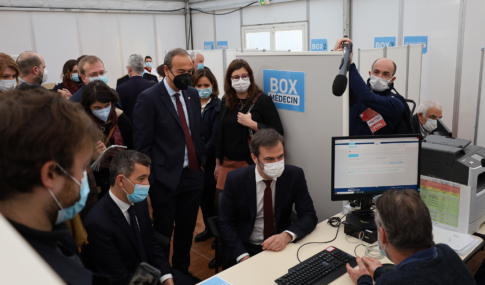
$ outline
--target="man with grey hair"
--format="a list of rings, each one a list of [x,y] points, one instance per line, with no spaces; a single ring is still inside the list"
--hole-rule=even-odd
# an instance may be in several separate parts
[[[146,78],[142,77],[144,70],[144,60],[142,56],[138,54],[132,54],[129,59],[127,68],[128,74],[129,79],[121,85],[117,86],[116,91],[118,93],[121,103],[124,112],[133,124],[133,111],[138,97],[140,93],[151,87],[153,85]]]
[[[205,58],[204,57],[202,53],[198,51],[192,51],[190,54],[191,59],[195,70],[204,68],[209,69],[209,68],[204,65]]]
[[[258,130],[251,140],[250,147],[254,165],[233,170],[228,173],[219,212],[219,220],[222,238],[226,249],[225,263],[228,268],[266,250],[278,252],[284,250],[288,243],[296,241],[303,238],[314,230],[318,221],[312,200],[309,194],[303,170],[295,166],[285,164],[284,137],[272,128]],[[292,223],[291,217],[294,205],[299,220]]]
[[[388,190],[376,200],[375,218],[378,234],[378,245],[383,255],[388,257],[396,266],[393,271],[386,271],[378,260],[367,257],[362,258],[356,257],[359,268],[353,268],[347,263],[347,271],[354,284],[362,285],[407,284],[423,285],[434,284],[452,285],[457,284],[476,284],[471,274],[459,256],[446,244],[434,244],[432,232],[433,228],[429,210],[417,191],[409,189],[402,190]]]
[[[147,200],[150,185],[149,181],[151,161],[149,157],[141,153],[131,150],[125,150],[115,154],[110,164],[110,172],[109,176],[110,188],[109,195],[105,195],[93,208],[84,221],[84,225],[88,234],[89,243],[83,249],[87,262],[94,271],[110,277],[112,284],[128,284],[140,263],[145,262],[161,271],[160,283],[164,285],[171,285],[176,284],[191,285],[196,283],[178,271],[170,267],[169,260],[157,238],[151,224]]]
[[[145,63],[143,57],[139,54],[132,54],[128,60],[128,64],[127,69],[128,74],[125,75],[121,77],[117,80],[117,87],[118,87],[130,80],[134,75],[143,77],[151,83],[151,85],[158,83],[158,79],[156,75],[146,72],[145,67],[144,69]],[[140,70],[140,66],[141,64],[141,68]]]
[[[142,92],[138,98],[133,114],[134,137],[134,148],[150,157],[153,161],[152,170],[153,174],[150,179],[152,189],[150,195],[153,208],[154,224],[155,230],[167,237],[171,237],[174,231],[172,266],[187,275],[190,264],[190,253],[204,181],[205,148],[201,134],[201,105],[197,89],[191,87],[191,77],[193,70],[192,62],[186,50],[177,47],[167,53],[164,60],[164,81]]]
[[[434,131],[437,127],[437,119],[442,117],[442,106],[438,102],[434,101],[425,101],[420,104],[417,110],[415,115],[412,116],[411,120],[411,124],[413,133],[418,134],[422,134],[423,138],[425,138]]]

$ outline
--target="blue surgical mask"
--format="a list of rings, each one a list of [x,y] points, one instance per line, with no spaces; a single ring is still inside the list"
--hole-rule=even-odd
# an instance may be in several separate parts
[[[80,186],[80,199],[73,205],[67,208],[63,208],[53,193],[50,189],[48,189],[50,193],[58,205],[60,209],[58,212],[57,217],[55,224],[60,224],[68,220],[72,219],[85,207],[86,203],[90,190],[86,171],[84,171],[82,181],[81,179],[81,183],[66,171],[58,164],[56,165],[70,178],[77,184]]]
[[[105,83],[106,84],[108,83],[108,79],[106,75],[103,75],[101,76],[89,78],[89,81],[92,82],[97,81],[101,81]]]
[[[106,122],[108,119],[109,115],[111,111],[111,106],[108,107],[103,109],[98,110],[94,110],[92,111],[93,115],[104,122]]]
[[[72,80],[76,82],[80,82],[79,74],[75,73],[77,74],[72,74]]]
[[[146,66],[147,68],[151,68],[153,64],[152,62],[146,62]]]
[[[378,233],[378,248],[383,256],[386,257],[387,257],[387,254],[385,252],[385,247],[387,246],[384,246],[384,249],[381,249],[379,235]]]
[[[212,93],[212,87],[208,87],[210,88],[202,89],[197,89],[199,94],[199,97],[202,98],[206,98],[210,97],[210,96]]]
[[[203,63],[199,63],[197,67],[197,69],[203,69],[204,68],[204,64]]]
[[[122,188],[127,195],[128,200],[132,203],[136,203],[141,202],[147,198],[149,191],[150,185],[133,184],[130,180],[123,175],[124,178],[131,184],[135,187],[133,193],[129,195],[123,187]]]

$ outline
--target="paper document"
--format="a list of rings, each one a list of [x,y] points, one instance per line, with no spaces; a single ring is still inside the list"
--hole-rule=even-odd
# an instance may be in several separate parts
[[[231,285],[231,284],[223,280],[217,276],[214,276],[214,277],[207,280],[201,283],[198,284],[200,285]]]
[[[472,251],[480,242],[480,240],[473,237],[472,235],[455,232],[436,227],[433,227],[433,239],[436,244],[441,243],[446,244],[456,252],[460,256],[464,257]]]
[[[98,157],[98,158],[91,166],[92,169],[96,171],[99,171],[100,166],[103,160],[109,156],[110,155],[114,155],[117,151],[122,150],[128,148],[125,146],[117,145],[113,145],[109,147]]]

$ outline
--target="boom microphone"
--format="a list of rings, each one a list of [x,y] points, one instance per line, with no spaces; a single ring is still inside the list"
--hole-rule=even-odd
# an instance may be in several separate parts
[[[349,69],[350,65],[352,50],[352,45],[351,41],[346,43],[342,44],[344,49],[344,54],[342,59],[341,62],[339,73],[334,80],[332,88],[332,91],[335,96],[340,96],[345,92],[347,85],[347,73]],[[343,36],[346,37],[348,36]]]

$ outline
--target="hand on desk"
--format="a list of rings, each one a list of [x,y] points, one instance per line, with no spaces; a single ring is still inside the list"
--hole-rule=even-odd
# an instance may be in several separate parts
[[[357,280],[363,275],[370,275],[369,271],[366,268],[363,263],[361,258],[358,255],[356,258],[357,263],[359,268],[357,269],[352,268],[347,262],[346,268],[347,266],[347,271],[354,284],[357,284]]]
[[[240,260],[239,261],[238,263],[240,263],[250,258],[250,256],[248,255],[244,257]]]
[[[366,268],[372,277],[374,276],[374,274],[375,270],[379,267],[382,267],[382,263],[379,261],[375,259],[367,257],[363,257],[362,260]]]
[[[163,282],[163,285],[174,285],[174,282],[172,278],[170,278],[166,280]]]
[[[274,235],[264,241],[261,245],[263,248],[263,250],[271,250],[277,252],[284,250],[287,244],[292,241],[293,237],[288,233],[287,232],[283,232],[280,234]]]

